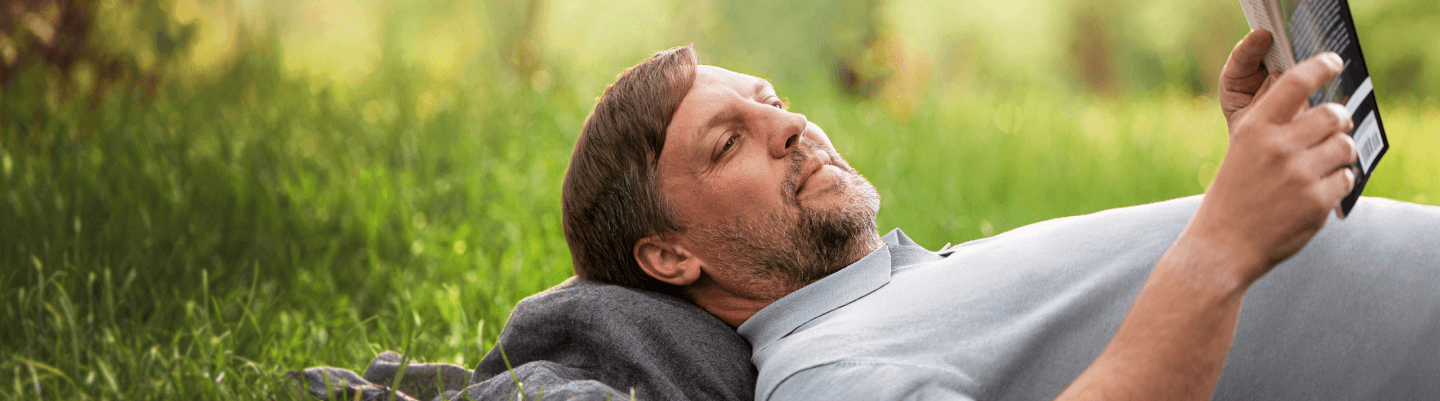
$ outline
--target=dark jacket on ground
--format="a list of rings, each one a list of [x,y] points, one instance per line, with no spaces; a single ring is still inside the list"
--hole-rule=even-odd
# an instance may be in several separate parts
[[[365,400],[398,390],[407,399],[462,399],[489,400],[515,399],[517,378],[527,399],[588,400],[620,400],[634,398],[640,400],[752,400],[757,372],[750,361],[750,346],[733,329],[693,304],[663,294],[573,279],[526,299],[517,305],[495,348],[488,353],[466,381],[462,377],[463,368],[442,364],[408,364],[400,384],[391,385],[403,358],[389,351],[376,358],[363,377],[342,369],[319,367],[290,373],[305,384],[309,393],[320,398],[330,395],[349,398],[360,392]],[[325,377],[330,375],[330,391],[326,391]]]

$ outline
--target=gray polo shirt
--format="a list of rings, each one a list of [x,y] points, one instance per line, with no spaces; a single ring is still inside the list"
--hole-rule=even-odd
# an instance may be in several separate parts
[[[1056,395],[1097,357],[1117,329],[1152,268],[1189,220],[1201,198],[1188,198],[1047,221],[937,252],[926,251],[896,229],[884,237],[886,245],[855,263],[764,308],[737,329],[752,344],[752,360],[759,369],[756,400],[827,399],[1049,399]],[[1215,395],[1217,399],[1440,399],[1440,208],[1365,197],[1346,221],[1332,219],[1308,246],[1255,285],[1247,296],[1231,353]]]

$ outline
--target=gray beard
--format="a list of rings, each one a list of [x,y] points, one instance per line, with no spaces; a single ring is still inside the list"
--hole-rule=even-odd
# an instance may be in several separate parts
[[[796,198],[796,185],[804,159],[798,148],[791,156],[791,168],[782,188],[782,197],[799,212],[795,217],[775,215],[764,216],[759,222],[740,219],[710,227],[694,227],[700,242],[716,246],[719,255],[724,255],[729,268],[742,273],[746,278],[736,290],[761,299],[776,299],[840,270],[867,254],[871,249],[872,239],[876,234],[875,216],[878,212],[880,199],[874,187],[832,151],[831,157],[841,168],[859,178],[856,182],[841,182],[838,191],[846,197],[840,205],[825,209],[809,208],[801,205]],[[806,140],[801,147],[818,148],[820,144]]]

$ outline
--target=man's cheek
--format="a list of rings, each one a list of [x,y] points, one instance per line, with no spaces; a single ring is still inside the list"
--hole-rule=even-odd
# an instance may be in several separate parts
[[[746,188],[738,186],[726,186],[712,185],[688,193],[685,197],[686,203],[698,206],[696,212],[701,215],[731,215],[741,211],[754,209],[754,195]]]

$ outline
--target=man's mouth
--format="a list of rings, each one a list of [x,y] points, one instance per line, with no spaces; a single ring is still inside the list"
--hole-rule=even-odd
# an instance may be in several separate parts
[[[817,177],[817,175],[829,175],[824,173],[827,166],[833,167],[838,173],[841,169],[831,163],[825,155],[822,153],[808,159],[801,169],[801,173],[798,178],[797,182],[796,191],[797,196],[805,191],[806,188],[810,188],[816,186],[823,186],[823,183],[811,182],[825,177]]]

